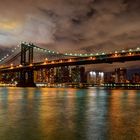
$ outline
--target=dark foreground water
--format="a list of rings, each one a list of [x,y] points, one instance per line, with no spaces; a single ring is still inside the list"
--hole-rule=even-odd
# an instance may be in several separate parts
[[[0,88],[0,140],[140,140],[140,91],[132,90],[106,90],[93,88],[89,89],[61,89],[49,88],[51,89],[44,88],[40,89],[36,88]]]

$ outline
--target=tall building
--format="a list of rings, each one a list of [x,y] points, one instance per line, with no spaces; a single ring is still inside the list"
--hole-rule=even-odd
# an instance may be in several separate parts
[[[98,72],[97,77],[97,85],[100,85],[104,84],[104,72]]]
[[[74,83],[84,83],[86,81],[85,78],[85,69],[86,68],[77,66],[72,68],[71,69],[71,74],[70,72],[71,78],[71,82]]]
[[[140,74],[138,73],[134,73],[132,76],[132,83],[140,83]]]
[[[100,85],[104,84],[104,72],[99,72],[91,71],[87,73],[87,83],[91,84]]]
[[[60,67],[56,68],[55,73],[55,83],[68,83],[70,80],[69,73],[69,69],[71,69],[67,66],[63,66],[65,67]]]
[[[95,71],[91,71],[87,73],[87,83],[92,84],[96,84],[96,72]]]
[[[116,69],[115,70],[115,83],[126,83],[127,79],[127,70],[123,68],[118,68]]]
[[[49,75],[48,73],[49,79],[49,83],[53,84],[55,80],[55,69],[54,68],[50,68],[49,71]]]
[[[47,69],[43,68],[45,69],[38,70],[34,72],[34,78],[35,82],[43,82],[50,83],[54,83],[54,81],[55,69],[53,68]]]
[[[106,72],[104,75],[104,83],[115,83],[115,72]]]

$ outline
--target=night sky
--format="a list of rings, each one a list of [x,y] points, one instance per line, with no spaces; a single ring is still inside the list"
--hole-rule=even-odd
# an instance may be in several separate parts
[[[1,53],[11,47],[17,46],[21,41],[32,42],[42,47],[61,52],[70,53],[86,53],[107,52],[124,49],[130,48],[134,48],[140,45],[140,0],[4,0],[0,2],[0,49]],[[132,62],[125,65],[129,68],[136,67],[140,67],[140,63],[138,60],[136,63]],[[124,63],[120,64],[106,65],[106,69],[114,68],[122,66],[124,67]],[[92,66],[97,69],[101,69],[105,65]]]

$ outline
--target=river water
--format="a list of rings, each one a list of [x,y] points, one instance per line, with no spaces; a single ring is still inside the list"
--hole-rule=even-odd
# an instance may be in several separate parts
[[[84,89],[60,88],[0,88],[0,140],[140,140],[140,90],[107,90],[94,88]]]

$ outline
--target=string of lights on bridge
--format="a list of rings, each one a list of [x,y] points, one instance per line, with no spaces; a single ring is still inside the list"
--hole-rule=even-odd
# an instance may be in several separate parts
[[[21,45],[22,44],[26,45],[30,47],[34,47],[34,49],[36,49],[38,51],[54,55],[54,54],[57,55],[61,55],[75,57],[86,57],[90,56],[88,57],[92,56],[90,57],[95,56],[102,55],[106,55],[106,54],[105,52],[99,53],[92,54],[94,53],[86,54],[88,53],[84,54],[80,53],[81,54],[75,53],[63,53],[57,52],[47,49],[42,48],[35,45],[31,43],[22,42],[22,43],[16,47],[11,49],[11,53],[13,54],[9,55],[11,54],[6,54],[5,56],[0,59],[0,63],[2,62],[15,53],[17,49],[18,50],[19,49]],[[120,51],[110,52],[111,53],[115,53],[115,54],[119,53],[123,53],[127,52],[131,53],[136,51],[140,51],[140,48],[138,47],[134,49],[124,50],[124,49]]]
[[[7,53],[5,56],[2,57],[0,60],[0,63],[3,62],[6,59],[15,53],[16,50],[18,50],[18,48],[20,48],[20,45],[17,45],[17,47],[11,49],[10,53]],[[11,54],[10,54],[11,53]]]
[[[81,54],[75,53],[63,53],[57,52],[50,50],[39,47],[34,45],[34,48],[38,50],[38,51],[50,53],[48,54],[55,54],[59,55],[60,54],[65,56],[78,57],[84,57],[88,56],[86,57],[90,56],[88,57],[92,56],[105,55],[106,53],[105,52],[99,53],[94,53],[96,54],[90,53],[91,54],[84,53],[86,54],[79,53]],[[123,50],[119,51],[115,51],[114,53],[119,53],[130,52],[140,51],[140,48],[138,47],[135,49]],[[113,53],[113,52],[111,52],[109,53]]]
[[[99,53],[92,54],[94,53],[86,54],[88,53],[84,54],[80,53],[81,54],[75,53],[61,53],[53,51],[38,47],[39,46],[34,46],[34,48],[39,50],[40,51],[49,52],[47,53],[54,54],[61,54],[65,56],[78,57],[92,56],[103,55],[107,54],[105,52]],[[139,51],[140,49],[138,46],[136,49],[123,50],[119,51],[115,51],[114,53],[121,53],[122,51],[122,53],[126,52],[130,51],[128,52]],[[111,51],[110,53],[112,53]]]

